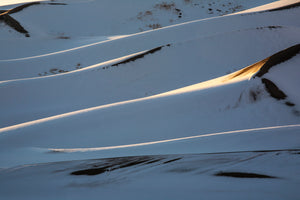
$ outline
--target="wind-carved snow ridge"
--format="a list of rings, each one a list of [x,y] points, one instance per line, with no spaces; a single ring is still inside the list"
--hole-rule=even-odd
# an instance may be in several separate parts
[[[166,0],[162,1],[146,0],[56,0],[36,2],[26,4],[0,3],[0,24],[0,199],[7,199],[122,199],[223,199],[297,199],[300,195],[299,187],[300,119],[300,44],[299,0],[262,0],[258,1],[232,0]]]
[[[231,74],[227,75],[214,79],[189,86],[163,93],[147,97],[141,98],[120,102],[113,103],[95,107],[91,107],[86,109],[78,110],[71,112],[67,112],[63,114],[27,122],[18,124],[17,125],[5,127],[0,129],[0,133],[1,132],[16,130],[23,127],[32,126],[49,121],[61,119],[96,111],[103,109],[117,106],[118,107],[123,105],[135,103],[158,99],[162,99],[176,95],[184,95],[190,93],[194,93],[201,92],[201,90],[204,90],[217,87],[221,87],[230,84],[236,84],[243,81],[252,82],[251,78],[255,75],[255,78],[263,69],[265,72],[266,67],[270,68],[268,63],[273,63],[273,65],[276,65],[280,63],[293,57],[294,56],[290,56],[284,60],[282,60],[280,55],[284,54],[295,47],[297,47],[300,45],[296,45],[280,52],[272,56]],[[111,67],[115,67],[129,63],[133,62],[138,59],[140,59],[149,54],[153,54],[156,52],[161,50],[164,46],[170,47],[170,44],[166,44],[168,45],[158,47],[147,51],[137,53],[124,58],[119,60],[113,64],[102,67],[102,69],[107,69]],[[257,95],[257,91],[250,89],[250,94],[255,102]],[[267,91],[272,94],[269,88],[267,86]],[[265,85],[265,78],[261,80]],[[239,100],[240,102],[241,97],[240,95]],[[274,59],[276,62],[274,63]]]
[[[115,149],[126,148],[142,146],[157,144],[164,143],[187,140],[204,137],[214,136],[227,134],[244,133],[249,133],[259,131],[267,130],[282,129],[300,127],[300,124],[292,124],[294,125],[277,126],[273,127],[269,127],[257,128],[241,130],[231,131],[222,132],[216,133],[204,134],[186,137],[181,138],[177,138],[165,140],[149,142],[133,144],[114,146],[103,147],[85,148],[81,148],[61,149],[49,149],[50,152],[62,152],[67,153],[78,152],[97,151]]]

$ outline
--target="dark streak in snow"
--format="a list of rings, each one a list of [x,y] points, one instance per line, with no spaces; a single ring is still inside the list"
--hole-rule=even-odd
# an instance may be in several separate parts
[[[175,159],[169,160],[164,162],[163,164],[167,164],[173,162],[174,162],[181,159],[182,158],[177,158]]]
[[[266,175],[253,173],[237,172],[219,172],[214,175],[216,176],[223,176],[227,177],[242,178],[277,178],[272,176]]]
[[[282,91],[271,81],[268,79],[264,78],[263,77],[262,82],[265,86],[270,95],[274,98],[278,99],[279,100],[284,99],[288,96]]]
[[[162,49],[165,46],[159,46],[161,47],[157,47],[152,49],[140,54],[134,56],[130,58],[124,60],[118,63],[113,64],[112,66],[117,66],[121,64],[126,64],[124,63],[132,62],[136,61],[136,60],[144,57],[145,55],[152,54]]]
[[[105,160],[108,162],[101,164],[100,163],[100,167],[96,167],[94,166],[91,168],[86,169],[82,170],[74,171],[69,174],[74,175],[90,175],[88,176],[94,175],[103,174],[101,173],[110,172],[119,169],[125,168],[132,167],[142,164],[147,165],[155,163],[160,161],[161,159],[162,158],[156,159],[151,158],[153,157],[147,156],[140,156],[136,157],[130,157],[114,158]]]

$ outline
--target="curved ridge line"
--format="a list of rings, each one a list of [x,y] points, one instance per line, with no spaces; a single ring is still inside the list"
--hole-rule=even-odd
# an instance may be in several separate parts
[[[146,34],[150,32],[156,31],[160,31],[171,28],[177,27],[179,26],[192,24],[201,22],[225,17],[230,15],[227,15],[223,16],[218,16],[207,18],[202,19],[198,19],[190,21],[177,24],[171,25],[157,29],[153,30],[149,30],[141,32],[129,34],[122,35],[119,37],[111,39],[99,41],[100,42],[95,42],[90,44],[86,44],[78,47],[74,47],[69,49],[57,51],[57,52],[48,53],[40,55],[31,56],[27,57],[17,58],[10,59],[0,60],[0,62],[11,62],[15,61],[26,60],[44,57],[55,55],[68,52],[74,51],[85,48],[98,45],[103,43],[107,43],[111,41],[126,38],[128,38],[140,35]],[[225,33],[229,32],[233,32],[231,31],[226,31]],[[167,42],[165,43],[169,43],[171,42]]]
[[[104,43],[114,40],[120,39],[129,36],[127,35],[126,35],[123,37],[113,39],[101,40],[102,41],[92,43],[79,46],[63,50],[61,50],[54,52],[39,55],[31,56],[27,57],[17,58],[10,59],[0,60],[0,62],[9,62],[16,61],[27,60],[32,59],[45,57],[55,55],[69,52],[74,51],[81,49],[83,49],[89,47],[98,45]]]
[[[246,129],[231,131],[220,132],[216,133],[212,133],[201,135],[190,136],[186,137],[176,138],[164,140],[148,142],[138,143],[125,145],[111,146],[103,147],[83,148],[70,148],[66,149],[58,148],[52,148],[46,149],[50,152],[70,153],[77,152],[83,152],[94,151],[107,150],[125,148],[129,148],[134,147],[151,145],[156,144],[166,143],[170,142],[186,140],[204,137],[214,136],[221,135],[237,133],[252,132],[263,130],[270,130],[288,128],[300,127],[300,124],[295,124],[291,125],[287,125],[268,127]]]
[[[95,111],[112,107],[128,104],[139,102],[147,100],[150,100],[158,98],[162,98],[170,96],[174,96],[176,95],[189,93],[210,88],[218,87],[224,85],[222,86],[229,84],[234,84],[236,79],[231,79],[227,81],[220,82],[219,80],[223,80],[229,75],[226,75],[221,77],[206,81],[200,83],[169,91],[157,94],[151,96],[138,98],[134,99],[111,103],[98,106],[91,107],[60,114],[30,121],[25,122],[1,128],[0,129],[0,134],[4,133],[3,132],[15,130],[26,127],[49,121],[60,119],[67,117],[71,117],[77,115]],[[239,81],[243,81],[245,79],[240,79],[235,82]]]

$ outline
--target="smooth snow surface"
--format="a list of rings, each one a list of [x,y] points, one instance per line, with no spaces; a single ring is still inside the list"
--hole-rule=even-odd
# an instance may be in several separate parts
[[[46,1],[44,0],[1,0],[0,5],[1,6],[5,6],[18,4],[25,3],[37,2]]]
[[[299,172],[300,134],[300,16],[300,1],[294,0],[275,1],[271,0],[172,0],[159,1],[121,0],[54,0],[28,3],[2,1],[0,5],[0,199],[114,199],[299,199],[300,176]]]

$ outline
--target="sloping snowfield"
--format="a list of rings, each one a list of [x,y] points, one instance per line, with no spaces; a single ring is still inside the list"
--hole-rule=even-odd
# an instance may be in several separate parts
[[[162,1],[120,0],[53,0],[49,1],[0,1],[0,199],[226,199],[300,199],[300,88],[300,0],[166,0]]]

